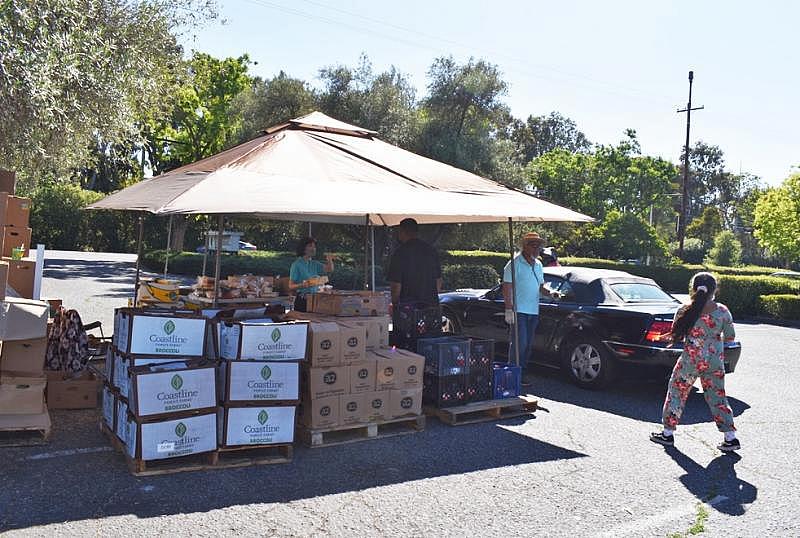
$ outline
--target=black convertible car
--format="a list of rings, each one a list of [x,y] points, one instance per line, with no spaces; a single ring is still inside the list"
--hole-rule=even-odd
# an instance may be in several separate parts
[[[678,346],[669,348],[665,337],[670,331],[673,318],[681,303],[663,290],[653,280],[634,276],[624,272],[574,267],[553,267],[544,269],[545,287],[560,294],[559,300],[543,295],[540,300],[540,319],[534,343],[533,362],[544,365],[564,368],[577,385],[587,388],[601,388],[614,379],[618,367],[622,362],[672,369],[682,349]],[[490,290],[462,290],[440,295],[445,331],[482,338],[490,338],[499,342],[498,351],[506,352],[510,331],[504,320],[504,304],[500,285]],[[733,373],[741,351],[741,344],[735,343],[726,344],[725,370]]]

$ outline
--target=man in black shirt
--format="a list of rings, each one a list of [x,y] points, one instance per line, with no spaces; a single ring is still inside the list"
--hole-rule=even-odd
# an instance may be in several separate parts
[[[413,218],[407,218],[402,221],[397,228],[397,237],[401,244],[392,256],[387,277],[391,287],[392,303],[396,305],[403,303],[424,303],[430,306],[437,306],[439,302],[438,295],[442,287],[442,273],[438,254],[433,247],[418,238],[418,224]]]

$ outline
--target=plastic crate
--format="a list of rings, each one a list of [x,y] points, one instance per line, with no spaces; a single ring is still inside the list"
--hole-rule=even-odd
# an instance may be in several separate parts
[[[437,408],[443,408],[456,406],[465,404],[467,400],[465,377],[464,375],[447,376],[438,376],[425,373],[423,381],[423,403],[426,405],[431,405]]]
[[[493,399],[493,375],[491,368],[487,371],[475,370],[466,375],[466,402],[469,403],[485,401]]]
[[[465,375],[469,370],[470,341],[463,337],[444,337],[420,339],[417,343],[417,353],[425,357],[425,373],[440,376]]]
[[[468,357],[468,373],[478,372],[482,372],[490,375],[493,367],[494,357],[495,341],[490,339],[484,340],[470,339],[470,349]]]
[[[432,307],[424,304],[406,303],[397,306],[393,312],[393,332],[396,338],[402,341],[415,338],[436,336],[442,333],[442,319],[441,308],[437,306]]]
[[[521,395],[521,386],[522,368],[506,363],[494,363],[493,368],[493,379],[494,399],[503,399],[516,397]]]

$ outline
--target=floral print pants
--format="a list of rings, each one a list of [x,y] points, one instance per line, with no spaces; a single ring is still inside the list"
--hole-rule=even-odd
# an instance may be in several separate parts
[[[728,403],[724,386],[724,365],[721,358],[717,356],[702,358],[696,355],[692,358],[685,352],[677,362],[673,370],[668,386],[668,390],[663,409],[663,424],[665,428],[672,430],[676,429],[684,409],[687,398],[696,379],[700,378],[704,397],[711,411],[714,421],[721,432],[735,431],[732,411]]]

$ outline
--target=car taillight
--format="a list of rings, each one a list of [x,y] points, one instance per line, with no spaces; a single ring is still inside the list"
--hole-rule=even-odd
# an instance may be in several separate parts
[[[667,336],[671,331],[672,327],[672,323],[667,321],[653,321],[650,325],[645,336],[645,340],[651,342],[661,342],[669,340]]]

